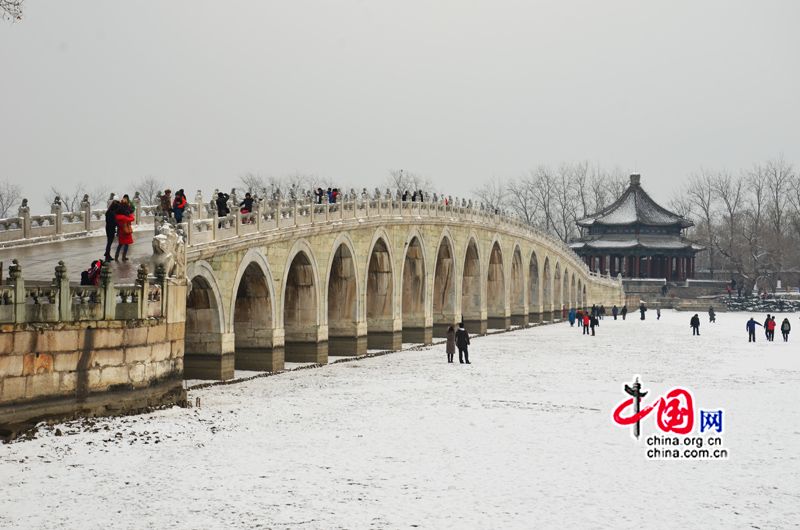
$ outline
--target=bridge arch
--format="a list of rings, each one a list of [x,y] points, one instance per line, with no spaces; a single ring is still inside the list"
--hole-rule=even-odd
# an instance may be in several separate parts
[[[516,325],[525,325],[528,321],[526,307],[526,293],[522,255],[521,249],[518,243],[515,243],[512,257],[511,270],[510,299],[512,323]]]
[[[187,291],[184,348],[184,373],[187,378],[227,379],[233,376],[233,346],[226,323],[225,310],[220,288],[212,267],[205,261],[198,261],[189,264],[187,268],[188,292]]]
[[[283,309],[282,313],[285,341],[285,360],[291,362],[327,362],[327,329],[322,324],[325,318],[321,316],[320,276],[315,256],[309,243],[304,239],[300,239],[295,242],[287,256],[283,281]]]
[[[476,237],[470,236],[465,247],[462,269],[461,285],[461,313],[464,324],[473,332],[485,332],[486,326],[483,316],[482,297],[484,283],[481,262],[480,252]]]
[[[402,334],[401,330],[396,329],[395,322],[394,256],[388,235],[384,230],[379,228],[373,236],[367,256],[367,264],[365,270],[365,302],[368,347],[378,349],[400,349],[402,345]]]
[[[359,332],[358,325],[360,310],[361,291],[356,260],[356,254],[352,240],[347,233],[342,233],[337,237],[332,246],[328,263],[324,305],[327,309],[327,316],[329,351],[329,355],[356,355],[366,353],[366,338]]]
[[[456,308],[456,287],[457,265],[455,257],[455,249],[452,237],[446,227],[439,238],[436,253],[436,262],[434,267],[432,313],[434,328],[434,335],[438,337],[444,337],[448,327],[457,323],[458,319]]]
[[[547,321],[552,320],[553,302],[553,282],[551,268],[550,257],[546,256],[545,258],[542,276],[542,293],[543,307],[542,311],[543,315],[543,320]]]
[[[432,342],[431,330],[426,325],[427,291],[427,267],[424,240],[417,230],[412,230],[406,240],[404,247],[404,257],[402,267],[402,298],[401,302],[403,338],[403,342],[426,343]]]
[[[553,285],[553,319],[555,320],[560,319],[563,301],[562,294],[563,296],[562,285],[562,277],[561,264],[557,260],[554,268]]]
[[[529,262],[529,275],[528,304],[531,322],[540,322],[541,300],[541,286],[539,264],[538,258],[535,249],[531,251]]]
[[[274,283],[268,261],[259,248],[254,248],[247,251],[240,262],[232,288],[228,314],[229,318],[229,328],[234,334],[235,360],[235,368],[246,370],[260,370],[275,371],[283,367],[272,352],[273,346],[274,330],[276,326]]]
[[[487,298],[488,328],[505,329],[509,327],[509,324],[506,312],[507,302],[507,294],[505,273],[504,266],[504,259],[499,238],[495,236],[490,251],[487,270]]]

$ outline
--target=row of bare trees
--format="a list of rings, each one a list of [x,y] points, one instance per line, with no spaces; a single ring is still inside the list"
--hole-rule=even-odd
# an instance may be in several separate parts
[[[692,176],[671,202],[671,208],[695,221],[695,226],[689,234],[706,247],[708,251],[698,255],[698,268],[707,268],[713,277],[725,279],[734,276],[744,280],[748,289],[757,282],[760,288],[774,289],[779,278],[785,283],[790,274],[800,272],[800,175],[794,166],[779,157],[737,172],[704,169]]]
[[[542,165],[519,177],[506,180],[494,179],[473,191],[474,198],[494,210],[508,211],[525,222],[548,232],[566,242],[579,235],[576,220],[600,210],[611,204],[625,189],[628,179],[621,169],[608,170],[585,162],[565,162],[554,168]]]

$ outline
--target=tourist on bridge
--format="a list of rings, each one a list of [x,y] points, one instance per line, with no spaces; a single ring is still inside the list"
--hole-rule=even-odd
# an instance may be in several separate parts
[[[116,213],[115,218],[117,224],[118,240],[118,244],[115,253],[115,260],[120,260],[120,251],[122,251],[122,261],[128,261],[127,254],[130,245],[133,244],[133,230],[132,223],[136,220],[130,207],[121,202]]]
[[[468,353],[468,347],[470,343],[469,335],[464,328],[463,322],[458,324],[459,328],[456,332],[455,336],[455,340],[459,353],[459,359],[461,364],[470,364]]]
[[[110,204],[105,214],[105,229],[107,240],[104,257],[105,261],[107,262],[114,261],[110,254],[112,244],[116,236],[117,226],[116,216],[120,203],[115,198]]]
[[[695,314],[690,320],[690,326],[692,329],[693,336],[696,335],[700,336],[699,330],[700,324],[700,320],[698,314]]]
[[[454,328],[451,324],[448,328],[446,335],[446,351],[448,363],[453,363],[453,359],[455,352],[455,341],[456,333]]]
[[[788,318],[784,318],[781,325],[781,330],[784,341],[784,342],[788,342],[788,337],[791,330],[791,327],[790,322]]]
[[[175,219],[176,223],[181,223],[184,210],[186,208],[187,202],[183,188],[176,192],[175,197],[173,203],[173,212]]]
[[[583,334],[588,335],[590,331],[590,327],[591,321],[595,318],[589,316],[589,312],[588,311],[583,313]]]
[[[172,197],[170,189],[166,189],[160,199],[160,208],[163,216],[169,221],[172,217]]]
[[[627,305],[623,305],[622,309],[621,310],[622,319],[625,320],[626,320],[626,316],[628,312],[628,310]]]
[[[709,322],[711,323],[715,323],[716,321],[716,314],[714,309],[713,306],[710,306],[708,312],[709,318]]]
[[[576,317],[576,310],[572,307],[569,311],[568,315],[568,319],[571,327],[573,327],[575,323]]]
[[[598,315],[593,315],[590,319],[589,323],[591,330],[591,335],[595,337],[595,328],[600,325],[599,324],[599,320],[597,316]]]
[[[218,223],[218,228],[222,228],[223,221],[221,220],[228,215],[230,211],[228,207],[228,201],[230,197],[229,195],[223,192],[218,192],[216,200],[215,200],[218,218],[220,219]]]
[[[250,214],[253,210],[253,204],[255,199],[252,196],[250,192],[247,192],[244,198],[239,205],[241,214]],[[243,220],[243,223],[249,222],[251,221]]]
[[[748,332],[748,342],[756,342],[755,329],[756,326],[761,326],[763,325],[756,321],[751,317],[749,321],[746,324],[746,328]]]
[[[324,190],[320,187],[318,187],[316,191],[313,193],[315,193],[316,203],[318,204],[322,204],[323,202],[323,198],[325,194]]]
[[[641,302],[639,307],[640,315],[640,320],[645,320],[645,313],[647,310],[646,306],[644,302]]]
[[[619,313],[619,310],[617,306],[615,305],[613,305],[612,310],[612,316],[614,320],[617,320],[617,317]]]

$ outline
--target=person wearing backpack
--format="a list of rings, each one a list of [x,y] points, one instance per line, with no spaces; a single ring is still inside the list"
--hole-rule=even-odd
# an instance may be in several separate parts
[[[781,330],[784,341],[784,342],[788,342],[788,337],[791,330],[791,327],[790,322],[788,318],[784,318],[781,325]]]

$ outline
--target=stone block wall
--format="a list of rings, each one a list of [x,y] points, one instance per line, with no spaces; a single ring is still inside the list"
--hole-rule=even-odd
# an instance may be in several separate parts
[[[0,326],[0,426],[41,417],[63,415],[80,410],[82,405],[103,396],[107,406],[115,401],[129,399],[138,391],[158,387],[173,397],[182,393],[184,338],[184,322],[169,323],[163,318],[145,320],[41,323],[35,324],[11,324]],[[145,400],[153,405],[152,395]]]

